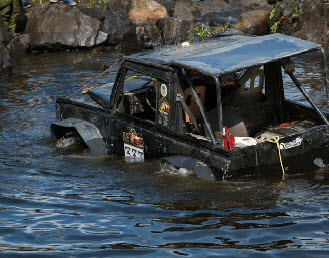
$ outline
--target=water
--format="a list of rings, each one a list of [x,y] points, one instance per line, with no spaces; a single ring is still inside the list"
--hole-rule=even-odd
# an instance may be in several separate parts
[[[209,256],[237,257],[260,256],[295,257],[327,257],[329,253],[329,172],[327,168],[291,177],[282,182],[279,178],[244,179],[231,182],[203,182],[185,171],[175,171],[160,166],[157,161],[134,164],[125,162],[119,157],[94,158],[86,154],[69,153],[53,146],[50,140],[49,124],[55,120],[54,103],[58,96],[67,96],[101,72],[103,64],[112,64],[121,57],[117,54],[101,53],[95,57],[92,53],[35,53],[24,57],[16,63],[13,77],[1,79],[0,96],[0,256],[10,257],[19,255],[88,257],[143,256],[153,257],[174,256],[202,257]],[[321,80],[322,72],[318,69],[319,57],[296,60],[297,74],[322,108],[327,109],[324,86]],[[290,97],[302,100],[285,77]],[[115,75],[99,80],[98,85],[112,81]]]

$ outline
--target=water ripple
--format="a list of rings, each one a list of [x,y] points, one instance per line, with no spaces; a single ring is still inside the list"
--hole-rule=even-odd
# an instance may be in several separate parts
[[[54,104],[57,97],[70,95],[82,85],[102,72],[101,66],[112,64],[120,57],[115,53],[101,53],[91,62],[85,52],[69,53],[35,53],[22,58],[16,66],[13,77],[2,78],[0,90],[0,252],[4,257],[29,256],[69,256],[73,257],[144,256],[154,257],[163,256],[221,256],[228,257],[232,256],[319,257],[327,257],[329,250],[329,193],[329,174],[327,168],[303,175],[292,177],[283,182],[277,179],[246,179],[234,182],[220,182],[212,183],[199,180],[193,174],[169,173],[156,161],[137,164],[126,163],[119,157],[94,158],[85,153],[68,153],[50,143],[49,124],[55,120]],[[317,56],[307,59],[295,59],[297,75],[302,78],[302,82],[310,93],[323,108],[327,108],[321,71],[315,67],[321,60]],[[303,100],[292,84],[284,77],[285,88],[290,98]],[[101,85],[114,80],[114,72],[94,84]],[[72,61],[82,58],[82,62],[74,65]]]

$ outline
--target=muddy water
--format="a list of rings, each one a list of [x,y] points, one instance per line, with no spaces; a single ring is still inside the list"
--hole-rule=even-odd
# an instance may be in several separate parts
[[[16,63],[13,77],[1,78],[0,87],[0,256],[13,257],[18,255],[90,257],[119,256],[184,256],[197,257],[210,256],[237,257],[254,256],[301,257],[328,257],[329,250],[329,170],[323,169],[292,177],[282,182],[279,178],[244,179],[233,182],[210,183],[199,180],[193,175],[161,168],[156,161],[136,164],[126,163],[119,157],[94,158],[86,154],[68,153],[52,145],[50,141],[49,124],[55,120],[54,103],[58,96],[67,96],[101,72],[102,65],[114,63],[120,56],[113,54],[101,54],[97,56],[85,53],[34,53],[23,58]],[[321,71],[317,68],[319,61],[318,57],[296,60],[297,72],[303,83],[323,108],[327,107]],[[290,83],[285,79],[289,97],[303,101]],[[113,74],[97,83],[102,84],[113,80]]]

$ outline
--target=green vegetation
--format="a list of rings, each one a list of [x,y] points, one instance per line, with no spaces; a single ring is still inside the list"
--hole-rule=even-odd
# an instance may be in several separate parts
[[[85,57],[87,58],[85,59],[84,60],[81,56],[81,53],[78,53],[78,57],[74,58],[72,64],[74,66],[78,65],[78,64],[87,62],[89,63],[93,63],[98,61],[99,54],[96,50],[96,49],[91,50],[93,51],[87,53]],[[86,60],[87,59],[89,60]]]
[[[216,33],[220,32],[224,32],[227,31],[230,26],[230,24],[232,17],[230,16],[227,22],[225,23],[227,24],[222,24],[218,27],[216,27],[214,32]]]
[[[230,25],[231,18],[230,16],[226,24],[221,24],[220,26],[216,27],[213,29],[208,26],[201,24],[199,26],[188,31],[189,36],[189,40],[190,42],[195,39],[200,39],[215,33],[224,32],[228,29]]]
[[[188,31],[189,35],[190,36],[189,41],[191,41],[196,38],[203,38],[211,34],[212,34],[212,32],[209,26],[206,26],[202,24],[201,23],[198,27],[191,29],[193,30]]]
[[[73,66],[77,65],[77,64],[82,62],[82,59],[80,55],[79,58],[73,60]]]
[[[77,4],[87,8],[92,8],[96,5],[101,4],[106,4],[106,0],[89,0],[89,3],[86,4],[82,4],[80,0],[76,0]]]
[[[298,5],[294,6],[296,4],[296,0],[292,0],[291,2],[289,1],[288,8],[292,8],[293,6],[294,11],[291,16],[292,17],[288,17],[284,15],[282,15],[279,19],[279,20],[274,23],[271,28],[271,33],[276,33],[279,27],[283,22],[287,22],[291,24],[292,24],[293,28],[297,26],[297,18],[301,16],[303,13],[303,11]],[[282,4],[278,1],[277,1],[274,7],[270,13],[270,20],[275,18],[279,8],[283,9],[284,8]],[[287,0],[286,0],[287,4],[288,2]]]
[[[131,81],[137,78],[137,75],[132,75],[125,80],[130,81]]]

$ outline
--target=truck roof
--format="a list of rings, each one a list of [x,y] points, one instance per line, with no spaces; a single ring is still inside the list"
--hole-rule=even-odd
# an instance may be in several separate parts
[[[223,74],[230,73],[247,68],[294,56],[316,50],[321,49],[321,45],[300,39],[280,34],[273,34],[262,36],[253,36],[241,34],[232,34],[224,33],[214,37],[209,37],[201,41],[193,42],[187,48],[180,45],[172,45],[150,51],[134,54],[126,57],[126,60],[131,60],[161,65],[177,66],[186,68],[213,76],[218,76]]]

